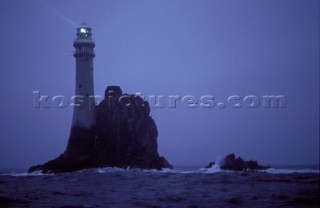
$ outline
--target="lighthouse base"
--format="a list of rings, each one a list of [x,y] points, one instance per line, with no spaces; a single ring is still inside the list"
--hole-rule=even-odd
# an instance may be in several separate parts
[[[82,157],[91,153],[94,146],[95,137],[96,133],[96,127],[86,128],[88,127],[76,126],[72,126],[70,134],[68,144],[66,150],[64,154],[66,158],[74,159],[78,159]]]

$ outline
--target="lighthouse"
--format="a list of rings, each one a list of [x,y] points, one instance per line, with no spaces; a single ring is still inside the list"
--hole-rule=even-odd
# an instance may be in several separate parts
[[[73,98],[73,116],[71,129],[67,147],[65,153],[65,157],[75,157],[88,154],[88,150],[90,150],[94,143],[96,123],[93,76],[93,60],[95,56],[94,50],[95,44],[92,38],[92,30],[84,23],[79,27],[77,29],[76,38],[73,44],[74,48],[75,48],[74,55],[76,62],[75,96]]]

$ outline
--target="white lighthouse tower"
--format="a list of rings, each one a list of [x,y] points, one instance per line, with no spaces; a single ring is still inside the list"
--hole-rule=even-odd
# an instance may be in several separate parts
[[[95,56],[94,50],[95,44],[92,38],[91,28],[84,23],[79,27],[77,29],[76,38],[73,45],[75,49],[74,56],[76,60],[76,69],[75,94],[73,116],[72,125],[69,139],[66,151],[65,152],[65,156],[70,157],[76,156],[85,155],[90,148],[94,142],[96,122],[95,109],[95,101],[93,98],[94,94],[93,73],[93,59]]]

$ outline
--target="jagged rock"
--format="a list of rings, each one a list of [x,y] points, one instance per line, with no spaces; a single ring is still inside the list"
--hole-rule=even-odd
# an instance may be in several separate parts
[[[150,107],[148,102],[143,100],[141,97],[134,95],[122,94],[120,87],[108,87],[106,91],[105,98],[97,107],[97,137],[95,143],[94,152],[97,164],[100,164],[104,166],[133,167],[149,169],[158,169],[164,167],[172,167],[164,158],[159,156],[157,149],[157,139],[158,133],[156,125],[153,119],[149,116],[150,112]]]
[[[164,157],[159,156],[157,148],[157,139],[158,133],[156,124],[150,115],[150,107],[148,102],[144,101],[141,97],[134,95],[123,94],[121,88],[117,86],[108,86],[105,92],[105,98],[96,108],[96,112],[97,124],[94,135],[92,139],[92,144],[76,149],[84,149],[82,155],[74,157],[70,152],[62,154],[59,157],[44,164],[31,167],[28,172],[39,170],[45,173],[48,172],[67,172],[86,168],[103,167],[137,168],[150,169],[173,168]],[[81,145],[86,143],[80,143]]]
[[[215,162],[211,162],[204,168],[212,168],[215,164]]]
[[[235,170],[239,171],[256,170],[261,170],[270,168],[270,166],[262,166],[257,163],[257,161],[250,160],[248,161],[243,160],[240,156],[236,158],[234,153],[231,154],[227,155],[219,164],[220,168],[224,170]],[[214,162],[210,162],[208,166],[206,166],[206,168],[210,168],[215,164]]]

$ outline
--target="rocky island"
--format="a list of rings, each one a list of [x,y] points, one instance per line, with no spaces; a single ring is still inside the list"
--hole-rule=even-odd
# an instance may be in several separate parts
[[[88,131],[77,128],[71,130],[71,137],[84,138],[90,142],[70,142],[65,152],[55,159],[47,162],[42,165],[32,166],[28,172],[40,171],[44,173],[53,172],[53,173],[66,172],[89,168],[106,167],[133,168],[152,169],[173,168],[164,157],[159,156],[157,148],[157,138],[158,134],[157,127],[153,119],[150,115],[150,108],[149,103],[140,97],[135,95],[123,94],[120,86],[110,86],[106,88],[104,100],[96,106],[96,127]],[[74,151],[74,149],[78,150],[80,149],[84,151]]]
[[[259,165],[257,161],[251,160],[246,161],[244,160],[240,157],[236,157],[234,153],[230,153],[232,154],[227,155],[224,159],[220,161],[218,165],[220,169],[227,170],[244,171],[259,170],[263,170],[271,168],[270,166],[265,166]],[[215,166],[215,162],[211,162],[204,168],[209,168],[213,167],[214,164]]]

